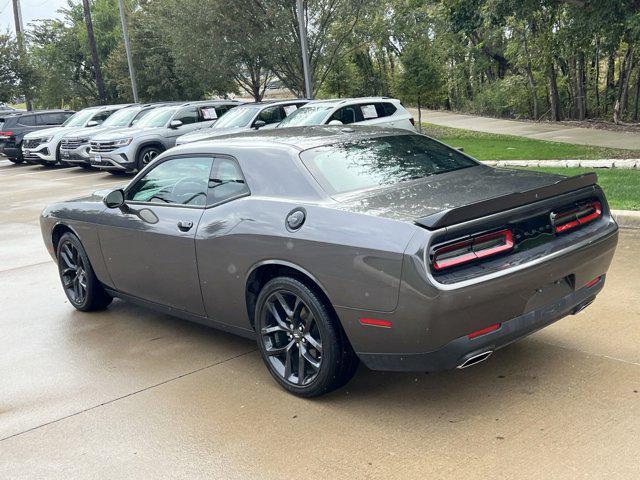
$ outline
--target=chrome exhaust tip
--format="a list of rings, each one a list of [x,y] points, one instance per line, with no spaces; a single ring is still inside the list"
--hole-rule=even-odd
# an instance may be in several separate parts
[[[494,350],[489,350],[477,354],[473,354],[473,355],[465,359],[455,368],[459,369],[463,369],[479,363],[490,357]]]

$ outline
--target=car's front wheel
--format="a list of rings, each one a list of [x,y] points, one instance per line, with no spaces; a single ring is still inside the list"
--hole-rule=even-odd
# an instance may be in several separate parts
[[[137,169],[139,172],[147,165],[153,161],[161,152],[160,148],[154,147],[145,147],[140,150],[136,163]]]
[[[96,277],[85,251],[79,239],[74,234],[67,232],[60,238],[57,248],[57,256],[60,279],[65,293],[71,304],[77,309],[83,311],[92,311],[106,308],[114,300],[104,289]]]
[[[290,392],[303,397],[313,397],[327,393],[344,385],[353,377],[358,365],[358,359],[354,352],[330,307],[315,292],[302,282],[292,277],[278,277],[267,282],[260,292],[257,300],[255,324],[260,351],[263,359],[273,378],[283,387]]]

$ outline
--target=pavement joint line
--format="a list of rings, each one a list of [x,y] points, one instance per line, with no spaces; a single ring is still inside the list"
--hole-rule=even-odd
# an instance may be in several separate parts
[[[0,270],[0,274],[5,274],[3,273],[11,272],[25,268],[36,266],[44,265],[52,262],[52,260],[48,260],[48,261],[39,262],[21,266],[13,267],[6,269]]]
[[[157,383],[104,402],[64,416],[27,429],[23,431],[15,433],[3,438],[0,438],[0,442],[31,432],[46,426],[54,424],[67,419],[87,412],[113,403],[163,385],[182,378],[236,359],[257,351],[257,349],[253,349],[214,363]]]
[[[640,367],[640,363],[603,354],[596,353],[587,351],[579,348],[575,348],[568,346],[545,340],[535,340],[541,343],[564,349],[579,352],[586,355],[598,357],[620,362],[631,365],[638,366]]]

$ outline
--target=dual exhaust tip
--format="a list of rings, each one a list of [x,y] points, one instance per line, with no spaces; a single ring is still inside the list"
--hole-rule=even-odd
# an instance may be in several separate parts
[[[487,350],[480,353],[476,353],[469,356],[463,358],[462,362],[455,368],[459,369],[464,369],[477,364],[484,361],[490,357],[494,350]]]

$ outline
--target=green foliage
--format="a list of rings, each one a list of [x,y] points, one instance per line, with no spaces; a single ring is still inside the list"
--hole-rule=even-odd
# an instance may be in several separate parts
[[[640,152],[631,150],[589,146],[539,140],[509,135],[493,134],[462,129],[444,127],[425,123],[422,126],[425,134],[454,147],[463,147],[466,153],[480,160],[546,160],[569,159],[635,158],[640,158]]]
[[[595,171],[598,176],[598,183],[602,188],[606,194],[609,205],[612,209],[629,210],[640,210],[640,171],[636,170],[610,169],[563,168],[550,168],[537,168],[533,170],[570,176],[578,175],[584,173]]]
[[[430,53],[431,49],[429,44],[425,40],[412,43],[404,49],[401,58],[403,69],[397,82],[396,89],[398,95],[403,101],[421,106],[436,106],[440,100],[440,93],[442,86],[442,75],[433,57]]]
[[[20,78],[18,69],[19,67],[18,43],[7,33],[5,34],[0,34],[0,102],[5,103],[11,101],[19,95]]]

